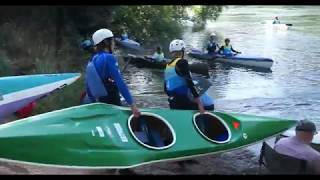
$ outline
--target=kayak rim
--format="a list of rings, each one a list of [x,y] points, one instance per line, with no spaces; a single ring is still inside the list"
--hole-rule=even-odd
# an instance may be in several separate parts
[[[176,142],[176,134],[173,128],[167,120],[160,116],[156,114],[148,112],[141,112],[141,116],[143,116],[144,115],[153,117],[165,124],[169,129],[173,139],[171,143],[167,145],[161,147],[151,146],[143,142],[138,138],[137,137],[133,131],[131,125],[132,119],[134,119],[133,113],[130,117],[129,116],[127,123],[129,131],[132,137],[141,145],[149,149],[158,150],[162,150],[167,149],[173,146]]]
[[[220,141],[216,140],[213,139],[208,137],[207,135],[203,133],[201,129],[199,127],[196,121],[196,118],[200,115],[202,115],[198,112],[193,115],[193,123],[195,128],[197,129],[198,133],[199,133],[207,140],[211,142],[221,144],[229,142],[231,140],[232,134],[230,129],[223,119],[217,116],[212,113],[208,112],[203,113],[207,115],[208,115],[214,118],[215,122],[217,119],[223,126],[227,131],[228,135],[228,138],[224,140]]]

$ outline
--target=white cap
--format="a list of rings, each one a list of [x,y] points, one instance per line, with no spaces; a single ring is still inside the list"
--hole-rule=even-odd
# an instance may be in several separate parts
[[[214,32],[209,35],[211,36],[216,36],[216,34]]]
[[[100,29],[95,32],[92,36],[92,39],[94,43],[94,45],[96,45],[103,41],[104,39],[113,37],[113,35],[112,31],[111,31],[108,29],[102,28],[104,29]]]
[[[180,51],[184,49],[185,49],[185,42],[183,40],[175,39],[177,40],[173,40],[170,44],[169,47],[169,51],[172,52],[176,51]]]

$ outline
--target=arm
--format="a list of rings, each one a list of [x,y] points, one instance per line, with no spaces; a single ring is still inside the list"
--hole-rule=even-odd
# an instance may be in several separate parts
[[[194,84],[190,75],[190,72],[188,62],[186,60],[182,59],[176,65],[176,72],[186,80],[187,84],[191,91],[194,97],[195,101],[198,105],[198,106],[200,113],[204,113],[205,111],[205,110],[201,101],[198,93],[195,88]]]
[[[131,105],[133,104],[133,100],[128,88],[123,79],[122,76],[119,71],[116,60],[115,59],[113,56],[108,56],[110,57],[107,61],[107,67],[109,70],[110,74],[112,78],[116,83],[117,87],[118,87],[120,92],[123,96],[129,105]]]
[[[164,91],[168,96],[167,88],[166,87],[166,83],[164,81]]]
[[[234,50],[232,46],[231,47],[231,51],[237,53],[241,53],[241,52]]]
[[[107,60],[107,66],[109,67],[109,71],[111,76],[115,81],[121,93],[131,108],[131,110],[135,118],[139,118],[139,117],[141,114],[139,110],[133,102],[133,99],[130,93],[128,88],[123,79],[118,68],[117,63],[114,57],[113,56],[109,56],[111,57]]]
[[[181,76],[186,80],[188,88],[189,87],[191,91],[191,92],[195,98],[199,97],[199,95],[195,88],[194,84],[190,75],[190,71],[188,63],[186,60],[183,59],[179,61],[178,62],[176,65],[176,70],[177,74]]]
[[[216,45],[219,50],[221,48],[217,42]]]
[[[218,53],[219,53],[224,50],[224,46],[221,46],[218,51]]]

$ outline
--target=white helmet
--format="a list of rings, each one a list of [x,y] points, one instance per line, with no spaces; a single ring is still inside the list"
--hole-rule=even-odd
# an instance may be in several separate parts
[[[96,45],[103,41],[104,39],[113,37],[113,35],[112,31],[111,31],[107,29],[103,28],[104,29],[100,29],[95,32],[92,36],[92,39],[94,43],[94,45]]]
[[[214,32],[209,35],[211,36],[216,36],[216,34]]]
[[[170,44],[169,47],[169,51],[172,52],[176,51],[180,51],[184,49],[185,49],[185,42],[183,40],[175,39],[177,40],[173,40]]]

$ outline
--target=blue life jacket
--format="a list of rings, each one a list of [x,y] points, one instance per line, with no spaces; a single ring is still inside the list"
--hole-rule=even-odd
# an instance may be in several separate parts
[[[122,35],[121,33],[121,40],[127,40],[128,38],[128,34],[127,33],[123,33]]]
[[[187,85],[187,83],[185,79],[177,74],[175,69],[176,63],[182,58],[177,58],[172,62],[168,64],[167,65],[164,73],[165,75],[165,83],[167,91],[169,95],[184,95],[188,96],[190,93],[190,91]]]
[[[98,73],[96,68],[94,64],[95,57],[97,57],[98,56],[94,56],[90,62],[88,64],[86,68],[86,79],[87,87],[89,88],[90,92],[88,92],[89,98],[94,102],[100,97],[106,96],[108,95],[107,91],[105,87],[102,79]],[[105,67],[104,68],[105,70]]]
[[[223,53],[225,55],[232,55],[231,44],[227,45],[229,46],[225,45],[224,44]]]

